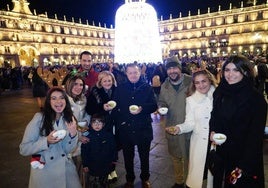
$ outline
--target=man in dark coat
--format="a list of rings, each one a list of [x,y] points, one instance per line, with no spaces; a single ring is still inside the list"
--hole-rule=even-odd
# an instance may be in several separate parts
[[[134,166],[134,149],[136,145],[139,153],[141,168],[141,172],[140,177],[142,181],[142,188],[150,187],[149,176],[150,178],[149,167],[149,157],[150,145],[153,138],[152,122],[151,115],[157,109],[157,105],[156,100],[154,96],[153,90],[151,86],[140,79],[141,73],[140,67],[136,64],[129,64],[126,69],[126,73],[128,81],[120,85],[115,89],[114,100],[116,101],[117,105],[113,111],[113,115],[117,123],[117,132],[122,146],[125,165],[126,173],[126,178],[127,182],[124,187],[128,188],[134,187],[133,183],[135,179]],[[131,111],[130,108],[131,105],[136,105],[137,107],[136,111]]]

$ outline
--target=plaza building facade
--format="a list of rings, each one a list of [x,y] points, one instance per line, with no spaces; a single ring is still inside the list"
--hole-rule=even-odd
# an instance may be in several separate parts
[[[85,50],[92,52],[94,62],[104,62],[113,61],[114,55],[114,39],[115,30],[112,26],[108,27],[104,24],[90,25],[87,20],[85,24],[80,19],[76,22],[73,17],[71,20],[67,20],[65,16],[60,20],[56,14],[51,18],[47,13],[43,14],[36,14],[36,10],[30,11],[28,0],[13,0],[13,6],[12,11],[7,5],[7,10],[0,10],[0,67],[9,66],[25,66],[77,64],[79,60],[79,54]],[[210,57],[225,56],[232,54],[241,53],[252,54],[267,53],[268,35],[268,2],[258,5],[255,3],[251,6],[247,7],[243,7],[235,8],[230,5],[229,10],[221,10],[220,6],[217,12],[210,12],[209,7],[206,13],[201,14],[199,9],[197,15],[191,15],[191,11],[185,16],[179,14],[178,18],[173,18],[171,14],[168,20],[159,19],[159,29],[163,59],[171,55],[178,55],[181,57],[193,57],[206,56]]]
[[[172,18],[172,14],[169,20],[161,20],[159,23],[160,34],[163,40],[161,42],[163,46],[163,56],[166,57],[170,55],[178,54],[181,57],[185,57],[206,56],[210,57],[227,56],[233,54],[241,54],[254,55],[263,53],[267,54],[268,34],[268,0],[265,4],[257,5],[255,0],[252,7],[243,7],[243,1],[240,8],[233,8],[231,3],[229,10],[221,10],[220,5],[217,12],[210,12],[210,7],[205,14],[201,14],[199,9],[197,15],[191,15],[191,12],[188,13],[188,16],[182,17],[180,13],[179,18]]]

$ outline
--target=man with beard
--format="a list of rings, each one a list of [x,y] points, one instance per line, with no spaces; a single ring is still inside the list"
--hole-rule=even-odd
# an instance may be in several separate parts
[[[187,75],[182,73],[182,67],[179,61],[177,55],[166,59],[166,68],[168,77],[165,81],[161,86],[158,105],[161,107],[168,107],[168,112],[166,118],[165,127],[173,126],[184,122],[186,113],[186,92],[191,82],[191,77]],[[175,175],[175,183],[171,188],[184,188],[184,184],[187,173],[188,159],[189,150],[190,134],[192,133],[188,133],[179,135],[173,135],[166,132],[166,136],[168,143],[168,150],[173,162]]]

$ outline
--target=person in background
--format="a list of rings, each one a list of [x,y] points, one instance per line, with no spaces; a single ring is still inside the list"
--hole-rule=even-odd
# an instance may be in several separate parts
[[[92,59],[92,54],[88,51],[84,51],[80,54],[79,58],[80,62],[80,66],[77,71],[77,69],[75,68],[64,78],[63,85],[65,84],[67,80],[75,74],[80,74],[83,78],[85,82],[86,86],[86,94],[84,95],[88,96],[93,86],[95,86],[96,83],[98,78],[98,72],[94,70]]]
[[[99,114],[104,116],[105,120],[105,125],[104,129],[113,134],[115,134],[114,122],[111,116],[111,112],[112,108],[110,107],[108,103],[112,98],[114,94],[114,91],[117,85],[117,83],[113,74],[109,71],[101,71],[98,76],[98,80],[96,84],[97,85],[93,87],[91,92],[87,99],[87,103],[86,108],[87,113],[91,115],[95,114]],[[108,181],[115,182],[117,179],[117,175],[115,170],[115,166],[114,164],[111,172],[108,177]]]
[[[168,112],[166,116],[166,127],[167,127],[182,123],[185,121],[186,111],[186,93],[192,81],[192,77],[182,73],[182,67],[176,55],[166,59],[166,68],[168,77],[165,81],[161,86],[161,88],[158,103],[159,107],[168,107]],[[185,179],[187,174],[188,158],[190,137],[191,133],[187,133],[178,135],[172,135],[167,133],[166,135],[168,146],[168,150],[172,158],[173,163],[174,167],[175,177],[175,183],[172,188],[184,188]]]
[[[263,146],[263,137],[267,114],[267,104],[264,98],[264,96],[257,91],[254,86],[254,77],[253,64],[245,57],[241,55],[235,55],[228,58],[223,65],[222,70],[222,78],[213,95],[213,107],[210,122],[210,140],[215,144],[214,135],[216,133],[221,133],[227,136],[226,142],[221,145],[217,145],[216,154],[222,159],[222,163],[218,164],[217,169],[217,173],[214,174],[214,179],[213,186],[216,188],[220,187],[229,188],[235,187],[238,188],[264,188]]]
[[[88,87],[87,90],[88,91],[87,93],[88,95],[92,87],[96,84],[98,77],[98,72],[95,71],[92,65],[92,55],[91,53],[87,51],[83,51],[80,55],[80,58],[79,56],[81,66],[79,70],[77,71],[81,72],[85,72],[85,77],[84,79],[87,86]]]
[[[204,177],[206,180],[206,175],[209,170],[205,167],[207,152],[209,141],[209,124],[210,114],[212,109],[213,95],[216,85],[217,87],[216,80],[212,74],[207,70],[203,69],[197,71],[192,74],[192,82],[186,100],[186,117],[184,123],[174,126],[173,129],[166,129],[171,134],[181,134],[185,133],[192,132],[190,143],[189,164],[188,170],[189,169],[187,177],[186,182],[187,187],[194,188],[198,188],[205,187],[205,183],[202,182]],[[212,188],[212,181],[211,174],[209,174],[207,185],[208,188]]]
[[[88,177],[86,187],[89,188],[108,188],[109,186],[108,179],[108,175],[111,171],[112,166],[117,160],[117,155],[116,146],[113,134],[109,132],[104,129],[105,123],[104,117],[99,114],[93,114],[91,120],[91,125],[90,134],[86,137],[91,141],[87,143],[81,145],[81,152],[83,168],[84,172],[88,173]]]
[[[108,70],[112,73],[113,73],[114,76],[117,83],[118,84],[124,83],[127,79],[125,74],[123,70],[122,72],[119,68],[119,64],[118,63],[114,63],[110,61],[108,64],[108,68],[109,66]]]
[[[66,188],[81,188],[81,186],[75,166],[71,158],[67,155],[76,148],[78,140],[77,127],[77,123],[73,115],[69,101],[67,96],[63,89],[56,87],[52,87],[49,91],[46,97],[44,108],[43,112],[36,113],[33,118],[26,127],[22,141],[20,145],[20,155],[27,156],[38,154],[42,163],[45,163],[43,169],[35,168],[31,168],[29,184],[29,188],[65,187]],[[56,131],[60,130],[66,130],[66,136],[62,139],[55,136]]]
[[[72,110],[75,117],[78,122],[79,143],[78,144],[77,149],[71,153],[72,157],[77,169],[80,179],[81,179],[82,172],[81,153],[81,143],[86,143],[90,140],[86,137],[88,133],[87,131],[89,126],[90,120],[90,115],[87,114],[85,110],[87,102],[86,96],[84,95],[85,91],[85,81],[84,81],[82,76],[78,75],[74,75],[67,80],[65,84],[65,90],[67,94],[71,107]],[[79,124],[84,122],[86,123],[82,126],[84,127],[79,127]]]
[[[261,56],[256,60],[257,66],[257,75],[258,91],[266,97],[267,97],[268,93],[268,68],[267,61],[265,56]]]
[[[167,77],[166,69],[165,68],[163,64],[160,64],[156,66],[154,71],[153,73],[153,77],[151,81],[152,85],[153,88],[157,99],[158,101],[159,96],[162,83],[164,82]]]
[[[48,90],[48,86],[47,85],[38,74],[36,68],[33,68],[32,71],[32,79],[31,77],[32,83],[32,89],[33,97],[36,98],[37,103],[40,110],[42,111],[43,109],[45,97]]]
[[[118,105],[112,110],[112,114],[116,121],[116,127],[122,148],[123,152],[126,174],[126,184],[123,186],[126,188],[133,188],[134,186],[135,175],[134,170],[134,164],[135,146],[137,146],[140,159],[140,163],[141,171],[140,177],[142,181],[142,187],[147,188],[151,187],[149,180],[150,175],[149,170],[149,155],[151,142],[153,138],[153,134],[151,114],[157,110],[157,105],[153,90],[151,86],[147,83],[141,79],[141,70],[138,65],[133,63],[134,64],[128,64],[126,68],[126,73],[128,81],[118,86],[115,90],[114,94],[113,99]],[[137,105],[133,112],[130,108],[131,105]]]

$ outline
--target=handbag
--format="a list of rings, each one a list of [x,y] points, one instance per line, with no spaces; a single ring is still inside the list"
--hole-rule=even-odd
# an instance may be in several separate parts
[[[222,158],[217,154],[216,149],[216,145],[211,145],[211,148],[208,154],[206,164],[207,167],[210,171],[212,175],[215,175],[218,170],[221,170]]]

